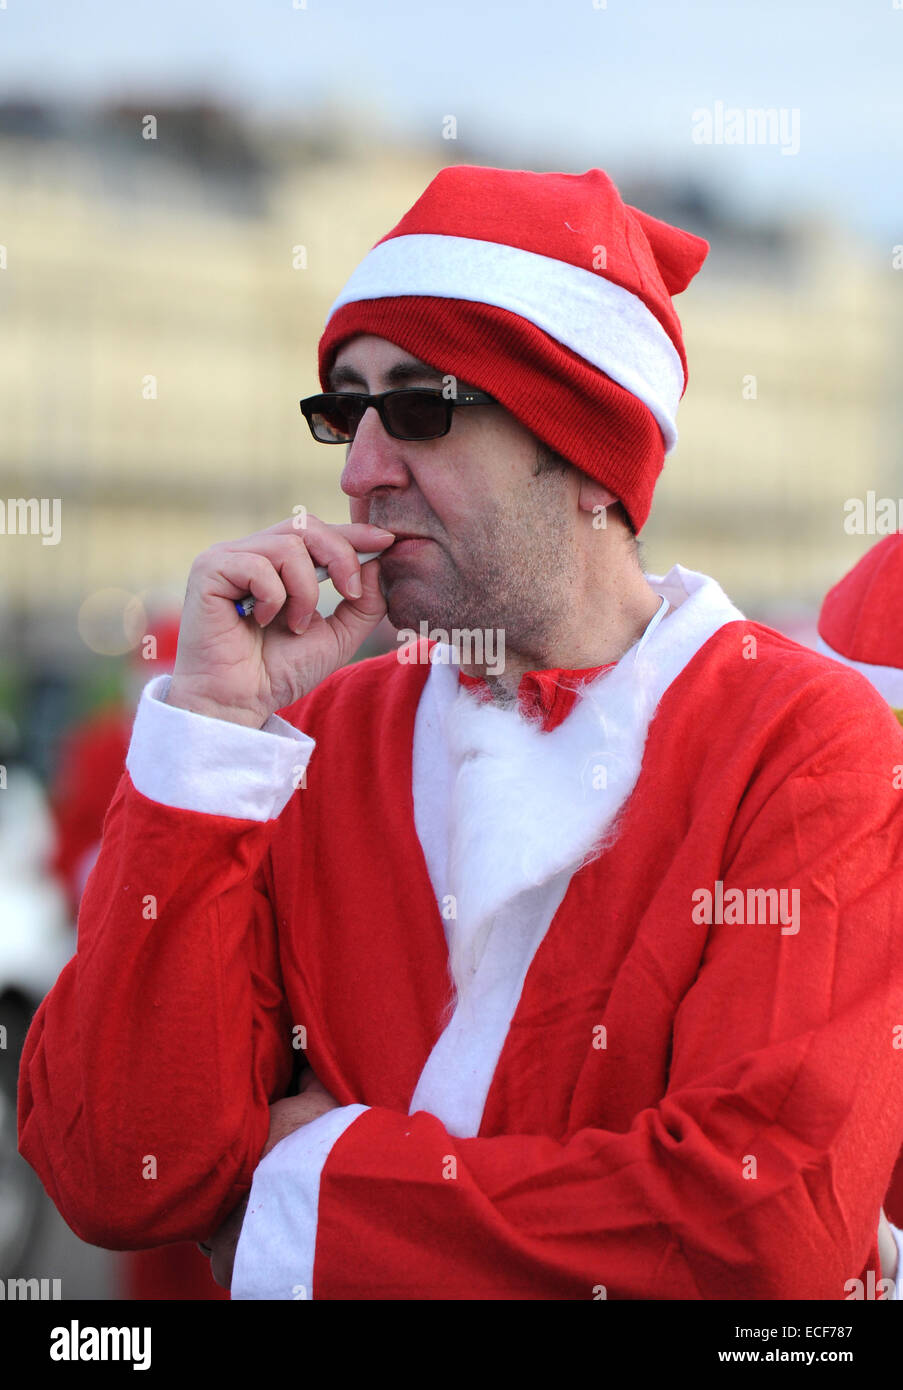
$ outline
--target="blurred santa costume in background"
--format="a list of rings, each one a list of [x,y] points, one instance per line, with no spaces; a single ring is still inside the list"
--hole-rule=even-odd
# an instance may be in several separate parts
[[[903,599],[903,534],[894,533],[878,541],[826,595],[818,619],[818,649],[858,671],[885,697],[903,725],[903,627],[900,610]],[[903,1156],[901,1152],[884,1205],[889,1218],[897,1227],[903,1226]],[[899,1249],[901,1243],[899,1231],[896,1236]]]
[[[900,609],[903,598],[903,534],[895,533],[885,537],[869,550],[845,577],[834,586],[825,597],[818,620],[818,649],[860,672],[885,697],[903,723],[903,626]]]

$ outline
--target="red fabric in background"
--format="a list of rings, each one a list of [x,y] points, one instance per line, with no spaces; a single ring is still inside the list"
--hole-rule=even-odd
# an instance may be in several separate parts
[[[818,620],[818,632],[831,649],[848,659],[868,664],[903,669],[903,632],[898,615],[900,596],[903,591],[903,534],[893,533],[875,544],[828,593],[823,601]]]
[[[50,802],[57,833],[56,848],[52,866],[67,893],[73,917],[77,915],[80,892],[78,869],[83,857],[100,839],[105,814],[124,769],[133,719],[124,707],[112,706],[101,710],[70,728],[60,746],[56,772],[50,791]]]
[[[122,1297],[131,1300],[152,1301],[175,1300],[179,1301],[230,1300],[230,1293],[215,1283],[210,1272],[210,1262],[192,1242],[181,1242],[176,1244],[147,1250],[119,1254],[116,1261],[121,1283]]]

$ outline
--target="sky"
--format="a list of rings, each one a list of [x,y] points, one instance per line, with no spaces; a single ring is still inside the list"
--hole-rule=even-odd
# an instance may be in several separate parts
[[[903,243],[903,0],[826,0],[826,4],[776,0],[687,0],[683,4],[620,0],[287,0],[157,0],[147,6],[115,0],[0,0],[0,92],[62,100],[204,96],[235,105],[257,118],[298,119],[320,101],[349,102],[376,141],[394,133],[406,141],[436,143],[447,117],[454,116],[460,141],[492,151],[495,161],[579,171],[597,165],[618,175],[686,175],[708,185],[740,209],[766,217],[798,209],[834,217],[879,243]],[[783,113],[783,132],[770,143],[729,143],[730,129],[746,131],[746,110],[764,108]]]

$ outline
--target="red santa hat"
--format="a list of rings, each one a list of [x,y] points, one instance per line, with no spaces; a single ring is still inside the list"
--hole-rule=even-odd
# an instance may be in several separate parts
[[[600,168],[576,175],[454,165],[441,171],[399,223],[369,251],[331,307],[319,346],[319,376],[324,391],[339,347],[358,333],[380,335],[435,368],[489,393],[548,446],[611,490],[623,503],[637,531],[644,524],[664,458],[677,441],[676,412],[688,379],[681,327],[670,297],[684,290],[708,254],[708,242],[625,204],[613,182]]]
[[[879,541],[825,597],[818,621],[818,646],[821,651],[859,670],[895,709],[903,708],[903,625],[900,614],[903,603],[903,534],[892,534]]]

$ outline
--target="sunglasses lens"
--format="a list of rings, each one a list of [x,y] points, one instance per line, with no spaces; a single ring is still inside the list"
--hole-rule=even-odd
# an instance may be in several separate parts
[[[320,407],[311,411],[310,418],[315,436],[323,442],[337,443],[348,442],[352,439],[363,412],[361,406],[355,403],[352,394],[341,396],[327,395],[320,398]]]
[[[432,396],[416,391],[402,391],[385,398],[385,413],[391,432],[402,439],[419,440],[438,437],[446,432],[447,411],[445,402],[441,396]]]

